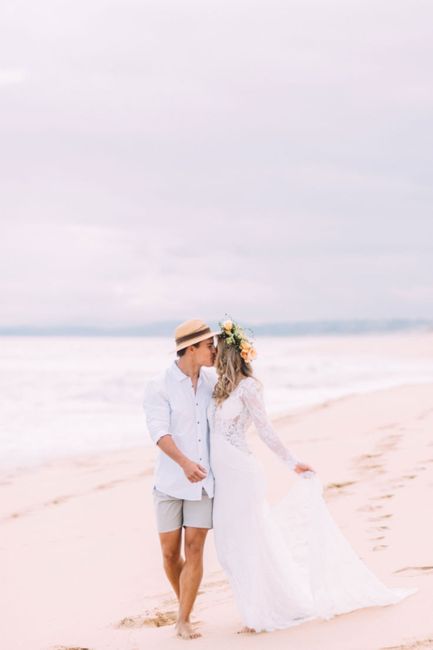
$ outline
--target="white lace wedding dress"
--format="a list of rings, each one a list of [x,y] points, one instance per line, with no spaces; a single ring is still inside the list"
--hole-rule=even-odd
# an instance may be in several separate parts
[[[214,535],[218,558],[230,581],[244,624],[257,631],[268,631],[289,627],[317,617],[327,619],[337,614],[364,607],[393,604],[412,593],[417,589],[389,589],[373,574],[354,551],[333,520],[322,497],[322,486],[316,474],[307,478],[298,476],[284,499],[271,509],[265,498],[265,482],[261,465],[248,449],[246,433],[252,421],[263,441],[293,470],[297,461],[284,446],[273,429],[266,414],[260,385],[253,377],[242,380],[227,400],[217,407],[213,400],[208,411],[211,437],[211,465],[215,478],[215,491],[213,517]]]

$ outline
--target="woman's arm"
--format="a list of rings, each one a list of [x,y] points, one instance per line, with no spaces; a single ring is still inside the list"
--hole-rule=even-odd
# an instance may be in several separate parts
[[[253,378],[247,378],[244,382],[241,398],[248,409],[254,424],[260,437],[271,450],[287,465],[297,473],[301,473],[305,471],[313,471],[311,467],[299,461],[285,446],[275,431],[267,414],[262,391],[260,384]]]

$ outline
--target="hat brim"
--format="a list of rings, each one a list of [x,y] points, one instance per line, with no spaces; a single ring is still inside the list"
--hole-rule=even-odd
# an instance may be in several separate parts
[[[175,352],[177,352],[183,349],[185,349],[195,344],[213,337],[218,335],[222,332],[219,330],[217,331],[216,331],[201,335],[188,341],[178,345],[174,351]]]

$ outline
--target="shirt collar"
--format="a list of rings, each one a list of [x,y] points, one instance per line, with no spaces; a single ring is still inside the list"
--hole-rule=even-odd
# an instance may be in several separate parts
[[[177,361],[174,361],[171,368],[174,376],[179,382],[189,378],[188,377],[185,373],[184,374],[178,366],[176,362]]]
[[[172,371],[177,381],[181,382],[182,381],[187,379],[191,378],[183,372],[179,367],[176,362],[177,361],[174,361],[172,367]],[[201,382],[202,378],[202,369],[200,368],[197,387]]]

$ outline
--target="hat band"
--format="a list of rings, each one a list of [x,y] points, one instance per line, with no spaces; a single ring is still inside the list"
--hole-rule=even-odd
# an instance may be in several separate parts
[[[181,337],[176,338],[175,340],[177,345],[178,345],[187,341],[195,338],[204,334],[210,333],[211,329],[208,327],[205,328],[197,331]]]

